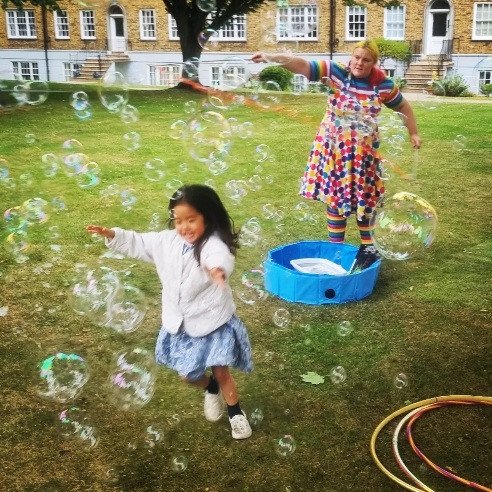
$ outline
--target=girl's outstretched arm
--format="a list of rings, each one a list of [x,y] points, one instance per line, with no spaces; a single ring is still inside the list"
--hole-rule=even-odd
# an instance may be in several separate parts
[[[115,233],[112,229],[101,226],[95,225],[89,225],[86,227],[86,231],[90,234],[96,234],[111,240],[115,237]]]

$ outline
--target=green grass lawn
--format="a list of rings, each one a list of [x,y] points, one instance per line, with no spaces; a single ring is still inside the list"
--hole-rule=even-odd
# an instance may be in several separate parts
[[[369,453],[369,442],[374,429],[382,419],[405,405],[435,396],[457,394],[490,395],[490,287],[491,257],[490,214],[492,105],[485,103],[413,103],[423,142],[416,182],[404,178],[413,165],[412,151],[391,158],[396,167],[387,183],[388,193],[410,191],[428,200],[439,214],[436,240],[424,256],[402,262],[384,261],[373,295],[359,302],[321,307],[294,305],[273,297],[248,305],[237,299],[238,313],[249,328],[256,370],[248,375],[237,373],[241,402],[248,414],[259,408],[265,417],[248,441],[233,442],[226,418],[213,425],[202,417],[202,394],[182,384],[168,369],[158,368],[155,395],[141,409],[125,411],[111,400],[106,383],[114,354],[137,347],[153,350],[160,320],[159,283],[151,266],[126,259],[100,259],[105,247],[92,241],[83,228],[90,223],[147,230],[153,213],[166,222],[167,182],[204,183],[211,178],[238,227],[255,216],[262,226],[260,243],[240,249],[231,283],[235,292],[241,292],[243,273],[260,267],[267,251],[278,244],[326,237],[321,203],[307,203],[317,223],[300,222],[296,215],[298,183],[325,104],[324,95],[284,96],[279,107],[264,110],[251,105],[237,105],[222,111],[223,115],[254,124],[251,137],[241,130],[234,137],[226,172],[214,177],[203,163],[190,158],[187,146],[169,137],[170,126],[175,120],[191,118],[184,111],[186,101],[204,102],[201,96],[176,90],[131,92],[130,103],[139,109],[140,120],[128,125],[102,107],[93,89],[87,88],[95,114],[88,121],[78,121],[69,103],[72,93],[82,88],[58,85],[43,105],[0,109],[0,167],[6,164],[16,188],[0,185],[0,208],[2,212],[34,197],[63,199],[68,210],[58,213],[50,209],[48,221],[28,228],[28,261],[18,264],[6,249],[0,249],[0,306],[9,309],[0,319],[2,438],[0,442],[0,491],[226,491],[325,492],[402,490],[378,470]],[[418,421],[414,433],[416,443],[434,462],[478,483],[491,487],[490,406],[457,406],[431,411]],[[129,271],[128,280],[144,292],[149,307],[143,324],[135,332],[124,335],[96,326],[72,310],[67,301],[77,265],[81,263]],[[55,352],[76,353],[86,360],[91,375],[81,394],[66,404],[38,396],[39,362]],[[61,154],[63,141],[76,138],[83,146],[82,152],[99,165],[101,184],[84,190],[62,172],[50,178],[44,175],[41,157],[47,153]],[[69,406],[77,406],[100,437],[98,445],[88,449],[82,438],[61,436],[57,414]],[[411,470],[432,489],[449,492],[466,489],[429,469],[411,452],[402,435],[401,454]],[[132,190],[138,202],[126,212],[118,202],[105,202],[99,193],[112,184]],[[255,173],[261,175],[261,190],[249,190],[238,204],[228,197],[226,184],[231,180],[249,180]],[[378,451],[385,465],[404,480],[391,455],[391,436],[395,422],[379,436]],[[165,161],[165,177],[159,182],[147,180],[143,163],[156,157]],[[296,450],[286,457],[275,451],[275,441],[286,434],[295,438]],[[123,135],[131,131],[141,134],[142,147],[132,153],[125,149]],[[271,317],[278,308],[288,309],[292,320],[286,329],[277,328]],[[255,149],[260,143],[270,146],[274,157],[257,168]],[[268,203],[285,212],[280,224],[264,217],[263,206]],[[332,384],[329,371],[338,364],[344,366],[348,378],[341,384]],[[301,375],[313,371],[326,378],[319,386],[304,382]],[[349,320],[355,330],[343,338],[337,332],[337,324]],[[393,379],[401,372],[408,377],[408,386],[397,390]],[[358,235],[353,219],[349,221],[348,240],[357,245]],[[458,151],[453,143],[458,134],[466,136],[466,148]],[[162,435],[156,445],[149,444],[149,427]],[[188,462],[185,471],[174,470],[176,459]],[[2,225],[0,238],[4,244],[8,233]],[[26,134],[34,134],[34,143],[26,142]],[[56,225],[60,236],[53,238]]]

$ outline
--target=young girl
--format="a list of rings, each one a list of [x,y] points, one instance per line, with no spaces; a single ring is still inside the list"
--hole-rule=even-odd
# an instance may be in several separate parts
[[[91,225],[87,226],[87,231],[105,237],[107,246],[113,250],[154,264],[162,285],[162,325],[157,340],[155,353],[157,362],[175,370],[187,382],[205,390],[204,405],[205,418],[211,422],[220,420],[226,401],[233,439],[249,438],[252,432],[248,421],[239,404],[237,387],[228,367],[235,367],[247,372],[252,371],[251,348],[246,328],[236,314],[231,290],[227,281],[233,270],[235,252],[238,244],[232,221],[219,197],[211,187],[195,184],[181,187],[174,194],[169,203],[170,223],[175,228],[158,232],[138,233],[134,231]],[[206,375],[207,367],[211,367],[211,375]]]

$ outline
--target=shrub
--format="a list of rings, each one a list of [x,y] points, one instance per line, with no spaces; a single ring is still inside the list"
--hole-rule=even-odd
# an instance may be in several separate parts
[[[278,66],[270,66],[263,69],[259,74],[259,80],[264,83],[268,81],[272,81],[277,83],[280,86],[281,90],[288,90],[291,86],[293,77],[293,73],[282,67]]]
[[[470,93],[467,84],[462,75],[453,74],[444,76],[441,80],[432,80],[432,90],[433,94],[441,96],[460,97],[466,97],[470,95]]]
[[[492,84],[482,84],[480,87],[480,93],[486,96],[491,97],[492,95]]]
[[[402,89],[407,85],[407,80],[404,78],[398,77],[396,77],[392,79],[397,87],[401,90]]]

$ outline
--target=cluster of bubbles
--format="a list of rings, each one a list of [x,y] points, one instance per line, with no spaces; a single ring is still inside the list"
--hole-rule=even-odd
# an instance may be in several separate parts
[[[5,247],[13,256],[17,263],[23,263],[29,259],[25,253],[29,246],[28,235],[28,227],[38,224],[42,224],[49,219],[50,205],[44,198],[36,197],[24,201],[21,205],[9,208],[4,213],[4,226],[8,233],[5,240]]]
[[[137,202],[137,197],[134,189],[120,186],[120,185],[113,183],[105,188],[100,190],[100,196],[104,204],[111,206],[117,204],[121,207],[123,211],[127,212],[131,211]]]
[[[437,215],[434,209],[427,201],[412,193],[406,192],[399,192],[381,201],[377,208],[373,233],[374,245],[384,258],[395,260],[406,260],[423,253],[434,241],[437,225]]]
[[[100,183],[100,169],[98,164],[83,152],[83,145],[78,139],[69,139],[63,142],[61,151],[57,153],[50,152],[42,155],[41,160],[41,166],[44,176],[48,178],[54,178],[61,170],[68,177],[74,179],[80,189],[90,189],[96,186]]]
[[[96,325],[110,328],[119,333],[129,333],[134,331],[141,325],[147,310],[147,302],[141,290],[122,279],[118,272],[108,267],[101,267],[95,270],[82,265],[78,269],[77,275],[69,293],[69,301],[72,308],[76,313],[85,316]]]

